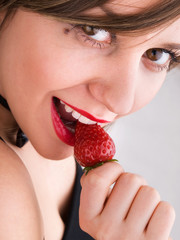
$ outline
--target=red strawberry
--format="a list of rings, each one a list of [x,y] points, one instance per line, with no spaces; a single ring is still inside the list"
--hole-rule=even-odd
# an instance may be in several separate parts
[[[105,131],[100,125],[96,124],[91,125],[85,124],[78,122],[76,128],[75,137],[74,154],[75,158],[79,164],[83,166],[88,171],[93,168],[103,164],[104,162],[111,161],[117,161],[112,159],[115,153],[115,147],[114,143],[112,139]]]

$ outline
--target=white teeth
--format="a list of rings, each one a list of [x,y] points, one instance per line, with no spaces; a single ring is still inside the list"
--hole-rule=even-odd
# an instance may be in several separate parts
[[[73,110],[72,115],[74,118],[79,119],[79,118],[81,115],[77,112]]]
[[[81,123],[88,124],[93,124],[97,123],[81,115],[79,119],[78,119]]]
[[[64,105],[66,104],[64,102],[60,100],[60,103]]]
[[[96,124],[97,122],[91,120],[83,116],[79,113],[77,112],[67,105],[62,101],[59,102],[64,105],[65,105],[65,108],[66,112],[71,113],[74,118],[78,120],[82,123],[87,124]]]
[[[79,120],[81,123],[88,124],[96,124],[96,122],[89,119],[85,117],[74,111],[72,112],[72,116]]]
[[[87,124],[89,121],[90,120],[85,117],[81,115],[79,119],[78,120],[82,123]]]
[[[65,108],[66,112],[70,113],[71,112],[74,110],[70,107],[66,105],[65,104]]]
[[[96,124],[97,122],[87,119],[89,120],[88,124]]]

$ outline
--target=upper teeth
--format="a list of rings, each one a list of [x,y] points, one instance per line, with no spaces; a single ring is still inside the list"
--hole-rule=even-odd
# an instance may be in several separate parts
[[[70,107],[63,102],[61,101],[60,100],[61,104],[65,105],[65,108],[66,112],[71,113],[73,117],[82,123],[87,124],[95,124],[98,122],[93,121],[82,115]]]

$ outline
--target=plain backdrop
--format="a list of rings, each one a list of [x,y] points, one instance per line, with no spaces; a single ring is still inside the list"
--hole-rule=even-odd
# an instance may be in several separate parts
[[[170,202],[174,206],[176,213],[176,220],[171,235],[174,240],[179,239],[180,235],[180,157],[180,70],[173,70],[167,74],[168,76],[161,89],[153,100],[145,107],[137,112],[118,120],[111,128],[109,132],[115,142],[117,151],[115,156],[126,171],[138,174],[144,177],[147,181],[149,185],[157,189],[161,196],[162,200]]]

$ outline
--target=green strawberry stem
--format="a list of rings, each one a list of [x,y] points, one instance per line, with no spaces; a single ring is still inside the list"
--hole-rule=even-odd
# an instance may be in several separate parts
[[[114,159],[110,159],[112,160],[108,160],[104,162],[100,162],[94,165],[89,167],[86,167],[82,170],[86,173],[84,174],[87,175],[89,171],[93,169],[103,165],[104,163],[109,162],[118,162],[118,160]]]

